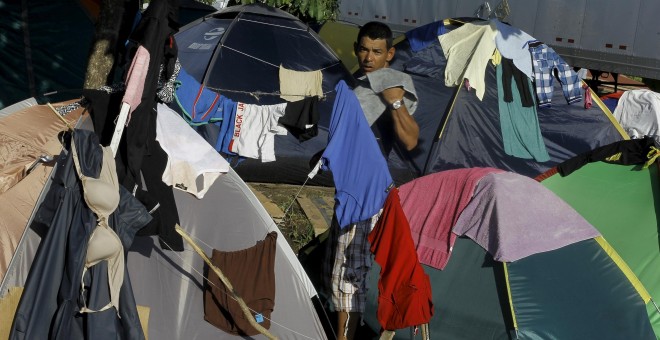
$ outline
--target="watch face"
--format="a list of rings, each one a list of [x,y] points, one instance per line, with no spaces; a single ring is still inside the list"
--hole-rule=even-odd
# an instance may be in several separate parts
[[[393,110],[394,109],[398,109],[400,108],[402,103],[401,104],[401,100],[398,100],[392,103]]]

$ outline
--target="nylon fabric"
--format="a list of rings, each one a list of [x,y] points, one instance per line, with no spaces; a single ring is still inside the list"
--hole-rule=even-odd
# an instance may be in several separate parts
[[[643,170],[636,166],[627,166],[597,162],[588,164],[565,177],[555,175],[546,179],[542,183],[570,205],[601,232],[604,238],[612,246],[641,282],[655,301],[660,301],[660,264],[660,251],[658,247],[658,219],[660,208],[658,201],[660,184],[657,164]],[[656,334],[660,336],[660,315],[652,304],[647,304],[648,314]]]
[[[423,265],[424,270],[430,278],[435,312],[429,324],[431,339],[463,339],[467,340],[504,339],[515,340],[506,290],[504,275],[501,263],[493,260],[481,247],[468,238],[460,237],[455,241],[452,259],[442,271]],[[368,327],[377,334],[381,328],[376,317],[378,289],[378,275],[381,269],[375,262],[368,275],[367,307],[363,317]],[[411,339],[407,330],[396,331],[395,339]]]
[[[121,302],[118,309],[94,313],[85,313],[83,317],[75,317],[82,304],[79,300],[81,280],[86,255],[87,241],[97,222],[93,212],[83,204],[82,188],[76,174],[72,153],[64,151],[60,156],[52,182],[41,204],[36,212],[31,229],[41,230],[43,237],[32,238],[32,245],[21,260],[32,260],[30,271],[23,284],[25,289],[18,307],[10,339],[116,339],[118,334],[125,339],[144,339],[129,278],[125,270],[119,298]],[[150,221],[151,217],[140,203],[124,187],[119,187],[120,199],[117,211],[110,216],[109,223],[121,241],[125,250],[131,246],[136,232]],[[86,176],[99,177],[103,153],[93,132],[76,129],[76,148],[81,156],[80,169]],[[87,305],[94,310],[100,309],[111,299],[108,287],[108,272],[105,261],[89,268],[90,276],[83,282],[87,287]]]
[[[466,91],[462,87],[458,89],[455,102],[441,135],[429,157],[425,172],[436,172],[449,169],[477,167],[492,167],[514,172],[530,177],[535,177],[561,162],[581,153],[591,150],[599,146],[622,140],[622,136],[606,114],[596,106],[586,111],[582,106],[565,104],[557,102],[549,108],[539,108],[537,112],[544,143],[550,157],[549,161],[541,163],[531,160],[520,159],[507,155],[502,145],[497,98],[495,69],[488,65],[486,75],[487,90],[481,103],[476,100],[473,93]],[[554,85],[555,96],[563,96],[561,88],[557,81]]]
[[[484,72],[489,61],[496,47],[495,38],[497,31],[495,22],[480,22],[476,23],[467,23],[459,28],[438,37],[446,58],[448,60],[445,72],[445,86],[456,86],[461,84],[464,78],[470,81],[471,87],[475,89],[477,98],[482,100],[487,86],[484,80]]]
[[[591,239],[577,243],[549,252],[536,254],[507,265],[512,298],[520,339],[656,339],[647,315],[645,304],[620,269],[595,241]]]

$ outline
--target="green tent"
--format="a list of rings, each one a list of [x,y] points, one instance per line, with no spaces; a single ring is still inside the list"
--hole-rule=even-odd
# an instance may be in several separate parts
[[[430,276],[436,313],[430,323],[431,338],[484,339],[656,339],[647,313],[645,293],[626,273],[601,235],[569,206],[553,193],[539,183],[520,175],[501,173],[482,179],[471,203],[463,210],[458,221],[469,220],[466,225],[469,230],[489,230],[484,233],[468,233],[472,239],[461,238],[455,244],[447,266],[442,271],[425,266],[425,271]],[[379,298],[377,285],[379,268],[372,268],[370,275],[365,322],[375,332],[381,327],[375,318]],[[426,197],[424,186],[415,186],[414,193]],[[441,197],[450,197],[448,190],[466,190],[461,187],[442,190]],[[398,330],[396,338],[407,338],[407,330]],[[439,173],[434,175],[439,182],[445,175]],[[577,216],[556,219],[551,216]],[[551,240],[566,240],[557,243]]]
[[[657,162],[647,169],[636,166],[626,166],[599,162],[588,164],[565,177],[556,174],[541,182],[568,203],[601,232],[604,238],[612,247],[612,252],[620,256],[618,263],[624,270],[631,269],[627,274],[632,281],[636,283],[637,289],[642,292],[646,305],[648,314],[656,334],[660,335],[660,311],[656,302],[660,297],[660,245],[658,216],[660,211],[660,186]]]

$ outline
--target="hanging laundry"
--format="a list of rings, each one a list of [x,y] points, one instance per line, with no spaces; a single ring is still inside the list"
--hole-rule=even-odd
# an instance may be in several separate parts
[[[534,75],[531,55],[529,49],[528,43],[537,40],[522,30],[499,21],[495,20],[497,31],[495,42],[497,48],[503,57],[507,58],[512,60],[515,67],[528,77],[527,78],[532,79]]]
[[[321,70],[309,71],[301,71],[289,70],[280,65],[279,69],[280,91],[280,98],[290,102],[294,101],[298,101],[308,96],[317,96],[323,99],[324,95],[322,85],[323,79]]]
[[[177,48],[172,37],[178,30],[177,10],[175,4],[166,0],[152,0],[139,21],[130,35],[127,49],[130,51],[141,46],[149,52],[149,63],[140,104],[136,107],[130,123],[124,131],[127,148],[119,152],[124,153],[117,158],[126,160],[124,166],[118,167],[118,174],[121,184],[131,190],[139,183],[142,176],[140,173],[145,155],[151,152],[148,148],[149,141],[155,139],[156,107],[158,82],[160,78],[169,79],[171,75],[160,73],[160,65],[169,65],[175,61],[177,53]]]
[[[501,58],[502,70],[502,77],[497,80],[502,82],[502,88],[505,102],[510,103],[514,101],[512,94],[513,90],[511,80],[513,79],[516,85],[516,89],[519,93],[518,97],[523,107],[530,107],[535,106],[534,93],[530,91],[532,89],[530,78],[526,77],[520,70],[515,67],[512,60],[507,58]]]
[[[96,90],[88,89],[84,89],[82,93],[85,100],[83,105],[89,113],[92,120],[94,131],[100,140],[100,144],[105,145],[109,145],[115,130],[115,126],[114,122],[121,107],[123,98],[124,92],[108,92],[101,89]],[[120,152],[122,151],[120,147]]]
[[[167,65],[161,64],[160,71],[161,77],[159,77],[159,81],[156,94],[159,100],[164,103],[169,104],[174,100],[174,96],[177,78],[182,68],[178,58],[175,55],[175,58],[167,59],[171,62]],[[176,42],[173,38],[172,44],[176,44]],[[169,79],[164,77],[170,75]]]
[[[503,70],[507,64],[510,71],[512,63],[509,59],[503,58],[501,64],[497,66],[496,73],[498,96],[498,102],[500,117],[500,125],[504,150],[507,155],[525,159],[534,159],[538,162],[546,162],[550,160],[540,128],[539,124],[537,111],[531,87],[531,81],[527,78],[523,76],[518,78],[523,84],[527,84],[526,88],[528,95],[528,100],[532,100],[532,105],[525,107],[521,98],[520,90],[516,82],[511,82],[512,75],[505,76]],[[506,102],[507,86],[509,89],[508,93],[511,97],[511,102]],[[505,77],[509,79],[508,85],[505,81]]]
[[[592,96],[589,86],[587,84],[583,84],[582,86],[583,92],[584,109],[588,109],[593,105]]]
[[[149,224],[140,230],[139,235],[159,235],[161,244],[164,249],[183,250],[183,241],[178,233],[174,232],[174,227],[178,220],[178,214],[171,186],[166,185],[161,178],[167,162],[167,155],[156,141],[156,112],[149,118],[154,120],[154,128],[152,137],[147,138],[147,148],[150,152],[142,156],[144,160],[141,171],[145,180],[134,184],[130,188],[134,195],[150,212],[153,218]],[[92,118],[95,132],[101,140],[101,144],[109,144],[114,132],[113,120],[117,116],[112,114],[117,112],[121,104],[122,92],[109,93],[104,90],[85,90],[84,94],[89,103],[87,107]],[[122,142],[115,158],[117,165],[117,172],[121,182],[121,172],[126,176],[125,153],[124,148],[129,147]],[[133,120],[139,120],[135,116]]]
[[[219,108],[225,98],[218,93],[210,90],[196,80],[182,68],[176,81],[186,86],[178,86],[175,92],[175,98],[177,103],[190,125],[195,125],[204,124],[221,120],[223,116],[216,114]]]
[[[154,235],[158,235],[158,239],[162,249],[177,251],[183,251],[183,239],[175,230],[175,225],[179,224],[179,220],[178,209],[174,198],[173,187],[166,184],[162,181],[163,174],[167,166],[168,159],[167,154],[162,148],[155,138],[156,131],[154,130],[154,136],[149,138],[148,145],[149,154],[145,155],[144,159],[144,163],[141,170],[143,179],[142,184],[134,186],[134,194],[148,209],[153,218],[151,222],[137,233],[141,236]]]
[[[79,312],[88,313],[101,312],[114,306],[118,311],[119,307],[119,296],[122,286],[125,266],[124,259],[125,254],[121,241],[115,232],[111,229],[108,221],[111,214],[117,209],[120,197],[119,192],[119,187],[113,153],[110,147],[102,147],[102,167],[98,178],[83,175],[75,141],[71,142],[72,156],[76,171],[83,187],[83,198],[89,209],[95,214],[97,222],[88,239],[84,266],[80,280],[84,280],[87,270],[91,267],[96,265],[102,261],[107,261],[107,275],[110,294],[110,301],[104,306],[96,310],[88,308],[86,303],[84,282],[81,282],[82,307]]]
[[[283,126],[294,136],[301,142],[305,141],[314,137],[318,134],[318,128],[317,124],[319,120],[320,116],[318,109],[318,97],[314,96],[315,97],[306,97],[305,99],[288,103],[286,107],[284,115],[277,121]]]
[[[238,102],[236,111],[233,137],[229,146],[229,150],[241,156],[249,158],[259,159],[263,162],[271,162],[276,160],[274,150],[274,135],[287,135],[286,129],[278,124],[278,119],[284,115],[287,103],[271,105],[255,105],[242,103]]]
[[[498,49],[495,49],[492,56],[491,57],[491,63],[495,66],[499,65],[502,61],[502,56]]]
[[[660,93],[647,89],[639,89],[626,91],[622,94],[614,111],[613,115],[628,135],[632,138],[641,138],[647,135],[653,137],[660,146]]]
[[[382,215],[374,228],[368,236],[371,251],[374,255],[374,259],[381,267],[378,283],[378,299],[377,318],[382,328],[386,330],[396,330],[418,325],[429,323],[434,312],[431,287],[429,278],[418,260],[407,219],[402,209],[397,188],[392,188],[385,202]]]
[[[140,46],[144,47],[149,53],[150,58],[141,101],[132,115],[130,123],[126,128],[115,159],[120,183],[144,203],[155,203],[154,207],[159,207],[153,214],[154,219],[149,225],[141,230],[141,234],[158,234],[162,247],[166,249],[183,250],[183,241],[173,228],[179,221],[172,188],[163,183],[161,178],[167,162],[167,155],[155,140],[156,134],[156,110],[158,83],[170,79],[178,52],[172,36],[178,31],[177,10],[175,4],[166,0],[152,0],[130,35],[127,47],[128,55],[133,55],[135,50]],[[161,65],[163,65],[165,72],[161,72]]]
[[[221,120],[214,123],[219,129],[214,149],[227,155],[236,155],[228,149],[234,134],[235,119],[237,107],[237,103],[228,98],[222,98],[220,105],[218,108],[215,116],[221,118]]]
[[[190,193],[201,199],[217,178],[222,174],[228,172],[229,168],[228,162],[196,132],[175,112],[164,104],[158,104],[157,127],[157,134],[156,138],[162,148],[168,155],[167,165],[162,175],[163,182],[176,188]],[[203,176],[201,188],[197,184],[197,177]]]
[[[355,93],[354,94],[342,79],[335,87],[336,95],[330,122],[328,144],[321,157],[322,169],[332,171],[333,179],[336,187],[335,202],[335,212],[340,228],[365,220],[376,214],[383,207],[389,189],[393,182],[384,157],[362,111]]]
[[[459,236],[468,236],[488,252],[497,262],[513,262],[531,255],[558,249],[568,245],[599,236],[599,232],[577,212],[559,197],[534,179],[510,172],[487,174],[478,183],[471,201],[461,213],[452,231]]]
[[[475,89],[477,97],[482,101],[485,91],[485,68],[495,49],[495,38],[497,31],[495,22],[467,23],[457,29],[438,37],[447,61],[447,66],[445,72],[445,86],[458,86],[465,78],[470,80],[471,87]]]
[[[213,264],[221,270],[234,288],[236,293],[243,299],[259,323],[266,329],[270,329],[270,318],[275,306],[275,263],[277,232],[271,232],[254,246],[243,250],[227,252],[213,249],[211,260]],[[204,319],[213,325],[228,333],[243,336],[252,336],[260,334],[246,319],[238,303],[232,297],[227,288],[213,270],[208,270],[208,279],[212,285],[206,287],[204,294]]]
[[[471,168],[444,171],[422,177],[405,184],[400,187],[401,204],[410,225],[411,234],[416,247],[420,263],[443,270],[449,259],[456,236],[450,231],[463,210],[473,196],[474,189],[481,178],[490,173],[502,172],[502,170],[491,168]]]
[[[581,98],[581,82],[575,71],[550,47],[544,44],[540,44],[529,49],[532,55],[534,74],[536,85],[536,92],[539,100],[538,105],[542,107],[550,106],[554,90],[553,85],[554,71],[556,68],[558,75],[558,79],[561,84],[564,95],[568,104],[578,102]]]
[[[134,56],[127,74],[126,83],[126,90],[122,102],[128,104],[130,107],[126,124],[129,125],[131,114],[137,107],[141,101],[145,83],[145,79],[147,75],[150,57],[149,52],[143,46],[139,46]]]
[[[557,165],[558,172],[562,177],[567,176],[576,171],[585,165],[592,162],[604,161],[609,163],[626,165],[643,164],[648,160],[647,156],[655,145],[654,139],[650,137],[646,136],[639,139],[624,140],[605,145],[576,156]]]
[[[134,299],[127,267],[122,268],[124,274],[119,295],[120,304],[114,308],[95,313],[77,314],[83,306],[80,299],[81,284],[85,285],[87,306],[93,310],[102,309],[112,298],[108,288],[108,264],[104,261],[90,267],[84,281],[82,278],[89,238],[97,223],[97,218],[84,201],[82,185],[77,176],[71,149],[67,146],[58,159],[57,168],[50,187],[36,211],[33,223],[43,226],[47,233],[42,239],[25,283],[25,288],[17,308],[9,339],[114,339],[119,336],[124,339],[144,339],[143,333]],[[129,191],[119,186],[119,202],[115,212],[108,216],[108,224],[120,239],[124,250],[130,248],[136,232],[150,221],[151,217],[141,203]],[[76,130],[74,141],[79,158],[80,170],[86,176],[97,178],[101,174],[103,151],[92,131]]]

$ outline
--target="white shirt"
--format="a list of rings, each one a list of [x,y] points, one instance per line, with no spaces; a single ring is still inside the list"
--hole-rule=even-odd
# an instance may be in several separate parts
[[[234,130],[234,134],[230,146],[230,151],[234,152],[241,156],[256,159],[260,159],[264,162],[276,161],[274,150],[274,135],[286,135],[287,131],[284,127],[278,124],[278,119],[284,115],[287,103],[271,105],[258,105],[239,103],[237,105]]]
[[[162,148],[168,155],[168,161],[162,178],[163,182],[176,188],[190,193],[201,199],[220,174],[229,172],[229,163],[205,140],[182,119],[179,115],[164,104],[158,103],[157,111],[156,139]],[[196,180],[201,175],[203,175],[202,187],[198,188]]]

